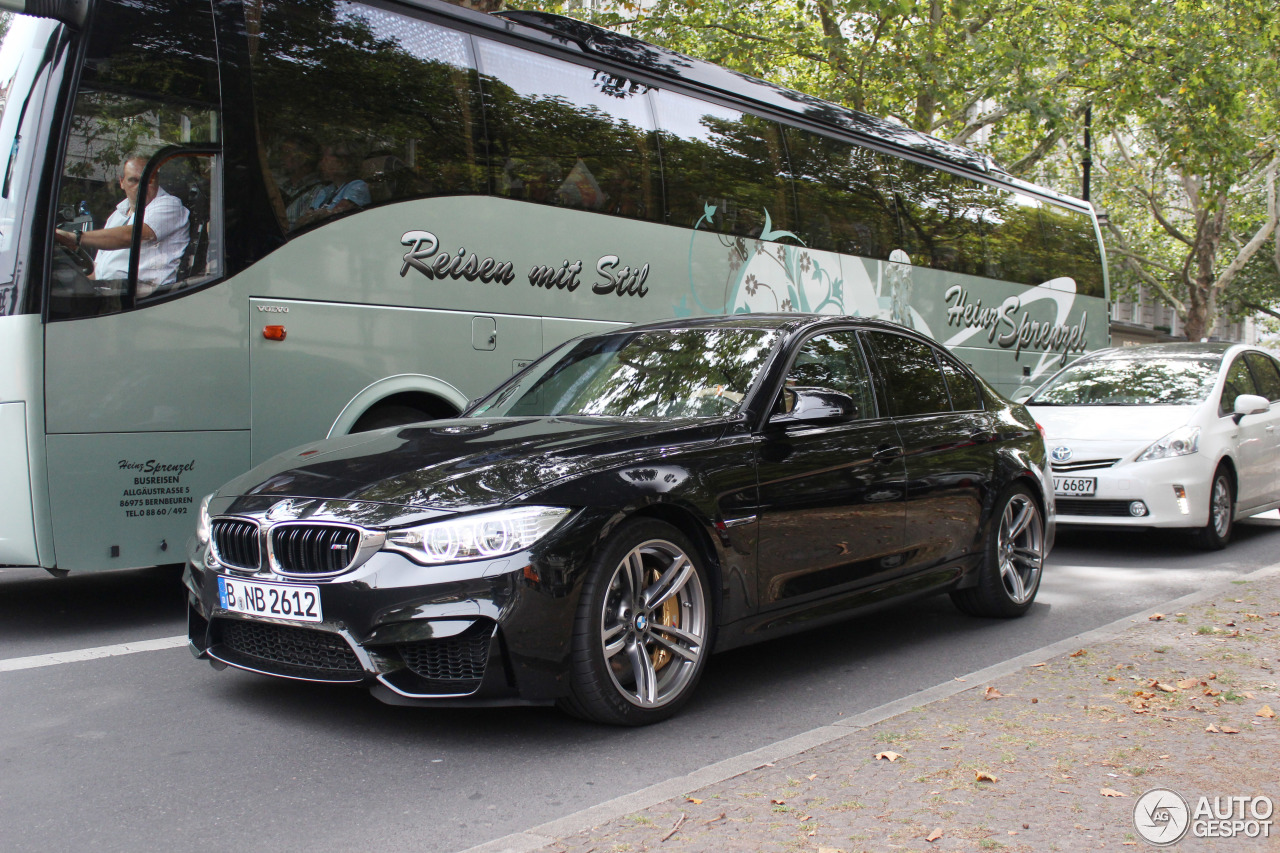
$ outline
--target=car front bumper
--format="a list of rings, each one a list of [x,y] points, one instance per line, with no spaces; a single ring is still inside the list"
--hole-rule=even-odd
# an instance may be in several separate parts
[[[1067,525],[1134,526],[1164,528],[1200,528],[1208,524],[1208,505],[1214,467],[1200,453],[1187,456],[1141,462],[1121,461],[1108,468],[1053,473],[1055,479],[1091,477],[1096,479],[1096,492],[1092,497],[1078,497],[1057,493],[1057,523]],[[1134,514],[1130,508],[1140,503],[1145,514]],[[1180,487],[1184,496],[1180,498],[1176,487]]]
[[[364,685],[383,701],[394,704],[470,705],[549,704],[566,692],[572,624],[580,586],[576,561],[564,559],[564,551],[534,557],[527,551],[492,560],[426,567],[393,552],[379,552],[352,572],[333,578],[310,579],[234,571],[221,567],[193,537],[183,578],[188,593],[189,647],[193,654],[219,668],[228,666],[282,678],[327,683]],[[243,614],[222,606],[218,577],[319,589],[322,622],[312,622]]]

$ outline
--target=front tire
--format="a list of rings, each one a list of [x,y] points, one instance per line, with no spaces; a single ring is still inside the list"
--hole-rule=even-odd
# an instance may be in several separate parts
[[[634,726],[650,724],[673,716],[689,699],[705,667],[713,625],[709,583],[702,558],[678,529],[655,519],[641,519],[621,525],[597,555],[588,570],[574,624],[570,679],[571,694],[560,705],[572,714],[595,722]]]
[[[1220,466],[1215,472],[1210,492],[1208,522],[1205,527],[1195,531],[1192,535],[1194,543],[1199,547],[1206,550],[1220,550],[1226,547],[1231,538],[1235,508],[1234,493],[1231,475],[1225,467]]]
[[[1032,605],[1040,583],[1045,555],[1045,530],[1043,516],[1038,502],[1025,486],[1015,485],[1003,493],[997,505],[997,512],[990,524],[977,586],[951,592],[952,601],[961,611],[974,616],[1010,618],[1023,615]]]

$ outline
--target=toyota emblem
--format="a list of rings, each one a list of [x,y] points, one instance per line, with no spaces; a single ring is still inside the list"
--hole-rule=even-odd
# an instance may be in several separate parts
[[[1057,446],[1051,451],[1052,459],[1057,462],[1064,462],[1069,461],[1072,457],[1072,452],[1070,448],[1066,446]]]

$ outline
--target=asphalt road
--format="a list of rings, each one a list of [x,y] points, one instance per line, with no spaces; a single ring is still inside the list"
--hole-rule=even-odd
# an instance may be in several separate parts
[[[964,618],[942,597],[895,607],[838,626],[727,653],[714,658],[694,701],[677,719],[638,731],[585,725],[549,709],[427,710],[383,706],[361,691],[287,683],[230,670],[219,673],[173,648],[0,673],[0,847],[7,851],[389,850],[452,851],[512,833],[890,701],[1148,608],[1203,586],[1280,561],[1280,517],[1275,512],[1240,524],[1226,552],[1195,552],[1180,535],[1060,531],[1036,605],[1025,619],[1005,622]],[[29,570],[0,570],[0,666],[5,660],[173,636],[184,632],[181,585],[175,571],[157,570],[54,579]]]

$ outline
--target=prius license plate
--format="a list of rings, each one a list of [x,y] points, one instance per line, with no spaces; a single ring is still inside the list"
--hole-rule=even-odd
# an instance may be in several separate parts
[[[1064,477],[1053,477],[1054,492],[1056,496],[1075,497],[1093,496],[1096,492],[1096,478]]]
[[[318,587],[276,584],[240,580],[218,576],[220,606],[229,611],[245,614],[311,622],[319,622],[323,619]]]

